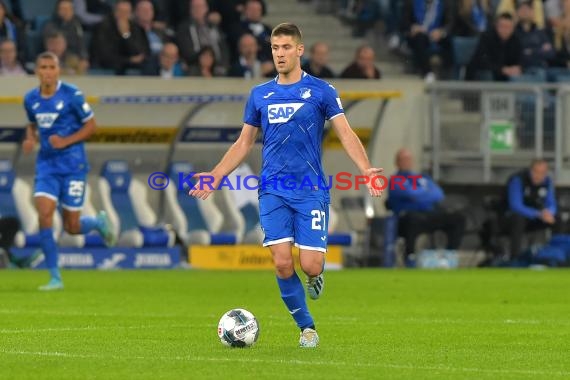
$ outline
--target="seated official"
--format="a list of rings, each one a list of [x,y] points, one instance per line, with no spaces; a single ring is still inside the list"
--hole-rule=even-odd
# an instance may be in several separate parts
[[[414,253],[416,238],[423,233],[431,233],[439,230],[444,232],[447,236],[447,249],[456,249],[460,246],[465,227],[465,216],[459,212],[448,212],[440,206],[445,196],[443,191],[430,177],[413,171],[413,155],[408,149],[402,148],[396,153],[396,164],[398,171],[390,178],[389,189],[389,196],[386,206],[398,216],[398,235],[405,239],[405,253],[407,262],[410,254]]]
[[[514,174],[509,178],[507,186],[507,211],[503,221],[503,231],[509,233],[511,257],[516,257],[522,253],[522,240],[524,233],[552,228],[556,221],[557,206],[553,181],[548,174],[548,163],[542,159],[537,159],[532,162],[530,167]]]

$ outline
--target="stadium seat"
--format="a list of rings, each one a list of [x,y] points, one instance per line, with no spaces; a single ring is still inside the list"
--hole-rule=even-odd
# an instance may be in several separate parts
[[[453,59],[455,78],[461,80],[465,79],[465,74],[467,65],[469,64],[477,47],[479,39],[478,37],[463,37],[457,36],[452,38]]]
[[[235,189],[231,190],[225,186],[221,193],[229,200],[228,204],[237,212],[240,222],[241,231],[243,236],[243,242],[254,244],[262,244],[264,235],[261,229],[259,217],[259,209],[258,194],[257,190],[252,190],[239,186],[235,186]],[[244,178],[255,175],[249,165],[244,163],[234,170],[228,177],[232,184],[236,185],[241,182],[243,184]]]
[[[181,240],[187,245],[191,244],[208,245],[234,244],[240,241],[237,231],[223,231],[224,219],[223,214],[216,205],[214,200],[215,194],[205,201],[194,198],[188,195],[188,185],[184,183],[180,184],[180,179],[178,173],[189,173],[193,171],[192,165],[186,162],[175,162],[170,165],[168,172],[171,179],[171,185],[167,187],[164,192],[165,200],[164,204],[165,218],[170,221]]]
[[[35,21],[38,16],[49,16],[53,14],[57,0],[19,0],[22,13],[22,16],[25,20],[30,22]]]
[[[157,226],[157,216],[150,206],[147,199],[147,187],[140,181],[133,178],[126,161],[118,160],[104,162],[98,183],[98,187],[103,207],[115,228],[119,246],[142,247],[173,247],[175,240],[174,233],[161,226]]]
[[[335,209],[331,205],[329,208],[328,235],[328,245],[338,245],[345,246],[349,247],[355,245],[357,238],[357,232],[353,231],[349,232],[343,232],[337,231],[338,223],[338,215]]]
[[[0,216],[10,216],[19,218],[22,230],[17,233],[15,240],[15,245],[20,248],[27,247],[39,247],[40,240],[39,235],[38,215],[32,201],[32,188],[24,181],[17,177],[10,161],[6,160],[0,160]],[[58,216],[54,216],[54,237],[57,239],[61,230],[61,220]]]

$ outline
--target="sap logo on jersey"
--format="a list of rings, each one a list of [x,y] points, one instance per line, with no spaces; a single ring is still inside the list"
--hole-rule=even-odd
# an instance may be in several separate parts
[[[59,113],[37,113],[35,116],[37,123],[40,128],[51,128],[55,120],[59,117]]]
[[[287,103],[283,104],[274,104],[268,106],[268,116],[270,124],[279,123],[284,123],[290,120],[291,118],[305,103]]]

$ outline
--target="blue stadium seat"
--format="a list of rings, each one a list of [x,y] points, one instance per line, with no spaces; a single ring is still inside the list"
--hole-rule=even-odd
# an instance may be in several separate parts
[[[57,0],[19,0],[22,13],[22,17],[27,21],[34,22],[38,16],[49,16],[53,14]]]
[[[93,68],[89,68],[88,71],[88,75],[99,76],[111,76],[115,75],[115,70],[111,69]]]
[[[477,47],[479,39],[478,37],[461,37],[457,36],[452,38],[453,60],[454,67],[455,79],[463,80],[465,77],[465,73],[466,67],[470,62]]]
[[[173,247],[176,238],[173,233],[165,228],[157,225],[157,216],[150,206],[147,199],[147,186],[137,179],[133,178],[126,161],[118,160],[112,160],[105,163],[102,168],[99,180],[99,190],[102,202],[103,208],[107,213],[117,233],[119,246],[146,247]]]
[[[224,224],[224,216],[215,203],[214,199],[215,195],[204,201],[195,198],[188,195],[189,187],[186,183],[179,184],[180,178],[178,173],[182,173],[186,174],[193,171],[192,165],[186,162],[175,162],[170,165],[168,172],[171,182],[165,191],[165,217],[171,222],[179,237],[187,244],[213,245],[232,244],[239,242],[240,237],[236,231],[225,231],[222,229]]]

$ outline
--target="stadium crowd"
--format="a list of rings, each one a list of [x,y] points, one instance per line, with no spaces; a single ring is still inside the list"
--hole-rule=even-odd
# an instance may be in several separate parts
[[[251,78],[270,77],[275,74],[268,40],[272,26],[263,21],[269,9],[263,0],[68,0],[46,1],[43,6],[54,3],[52,15],[31,11],[26,0],[0,0],[0,75],[21,75],[33,72],[33,62],[37,54],[44,50],[52,51],[61,58],[64,73],[68,75],[83,74],[152,75],[167,78],[186,76],[214,77],[223,76]],[[402,65],[410,62],[411,70],[427,78],[449,78],[473,80],[510,80],[523,74],[546,80],[568,77],[570,57],[570,0],[328,0],[337,14],[354,26],[354,36],[363,36],[374,25],[382,24],[387,46],[395,52],[403,53]],[[324,41],[308,47],[310,58],[305,58],[304,69],[314,75],[325,78],[381,78],[381,73],[375,65],[376,57],[374,49],[368,46],[357,46],[354,59],[342,72],[335,74],[327,65],[329,46]],[[458,66],[464,67],[463,74],[459,74]]]
[[[414,71],[422,75],[458,79],[457,66],[466,66],[466,72],[461,78],[476,80],[510,80],[523,74],[539,79],[549,80],[567,76],[570,63],[570,1],[566,0],[350,0],[344,2],[339,14],[355,23],[354,35],[362,35],[379,20],[383,21],[386,40],[390,48],[410,56]]]
[[[263,21],[267,6],[263,0],[179,0],[68,0],[46,1],[42,7],[51,2],[55,6],[51,15],[42,13],[23,0],[0,0],[0,75],[25,75],[33,72],[34,60],[38,53],[45,50],[55,53],[60,59],[63,73],[67,75],[95,74],[138,75],[160,76],[164,78],[187,76],[210,77],[225,76],[251,78],[270,77],[275,75],[269,42],[272,26]],[[375,54],[372,48],[366,46],[357,48],[354,61],[339,75],[347,78],[380,78],[380,71],[374,66]],[[305,68],[313,74],[327,78],[337,76],[327,67],[328,45],[322,42],[310,47],[311,59],[306,59]]]

